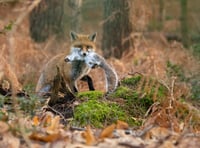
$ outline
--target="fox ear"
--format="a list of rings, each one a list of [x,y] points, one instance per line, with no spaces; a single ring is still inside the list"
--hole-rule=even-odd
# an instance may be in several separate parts
[[[89,40],[93,41],[94,43],[96,40],[97,32],[93,33],[93,34],[88,36]]]
[[[71,41],[73,41],[77,39],[78,38],[77,33],[76,33],[73,31],[71,31],[70,34]]]

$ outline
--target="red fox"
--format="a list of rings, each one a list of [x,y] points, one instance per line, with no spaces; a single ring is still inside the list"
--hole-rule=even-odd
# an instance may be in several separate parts
[[[94,51],[96,50],[95,42],[97,34],[98,33],[94,33],[90,35],[88,35],[78,34],[74,32],[70,32],[71,42],[71,47],[65,53],[57,55],[51,59],[50,60],[44,67],[41,74],[36,87],[36,92],[41,96],[42,96],[49,93],[50,92],[53,85],[53,80],[57,73],[57,67],[59,68],[62,75],[66,83],[70,89],[71,89],[72,93],[77,92],[77,86],[76,84],[79,79],[85,80],[88,82],[89,88],[90,90],[94,90],[92,79],[88,76],[87,75],[91,69],[92,68],[87,65],[83,58],[87,56],[89,52]],[[74,55],[73,57],[73,61],[70,60],[71,57],[65,56],[68,55]]]

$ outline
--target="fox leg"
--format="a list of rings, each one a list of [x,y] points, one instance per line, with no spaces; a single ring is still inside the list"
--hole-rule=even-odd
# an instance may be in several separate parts
[[[88,83],[89,90],[95,90],[94,87],[92,79],[89,75],[84,75],[86,76],[83,76],[80,80],[84,81]]]
[[[86,75],[84,76],[79,80],[81,80],[87,82],[89,89],[90,90],[95,90],[94,87],[93,82],[91,77],[87,75]],[[77,93],[78,91],[77,87],[76,82],[68,82],[68,85],[72,92],[73,93]]]
[[[51,85],[49,84],[47,85],[42,88],[37,92],[39,96],[49,96],[50,95]]]
[[[73,94],[78,92],[77,85],[76,86],[76,81],[67,81],[66,83],[70,89]]]

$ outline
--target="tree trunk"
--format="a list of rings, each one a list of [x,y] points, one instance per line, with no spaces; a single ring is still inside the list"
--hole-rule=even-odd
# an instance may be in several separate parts
[[[42,0],[39,5],[35,8],[33,10],[30,15],[29,19],[30,25],[30,32],[31,36],[34,40],[38,42],[42,42],[46,40],[49,36],[53,34],[60,35],[65,35],[63,34],[64,32],[63,20],[64,8],[64,0]]]
[[[188,33],[188,27],[187,14],[188,16],[187,7],[187,0],[180,0],[181,4],[181,30],[182,40],[185,47],[187,47],[189,42]]]
[[[71,15],[70,28],[71,30],[76,32],[80,32],[82,31],[80,26],[82,19],[81,12],[82,0],[68,0],[68,4],[71,9]]]
[[[160,22],[159,29],[162,29],[163,27],[163,26],[165,19],[165,4],[164,0],[159,0],[159,20]]]
[[[105,0],[104,3],[104,17],[103,32],[102,47],[103,53],[105,58],[109,58],[109,57],[113,56],[120,59],[124,51],[130,48],[131,45],[132,47],[132,40],[130,39],[130,35],[132,31],[132,25],[129,19],[129,14],[130,4],[128,1],[130,0]]]

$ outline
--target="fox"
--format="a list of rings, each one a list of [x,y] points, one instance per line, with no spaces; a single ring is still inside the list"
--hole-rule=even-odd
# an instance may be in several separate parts
[[[91,52],[96,50],[96,42],[95,44],[97,34],[96,32],[92,34],[88,35],[89,34],[79,34],[71,30],[70,34],[71,42],[70,49],[68,49],[63,53],[57,55],[52,58],[47,62],[43,68],[37,83],[35,91],[40,96],[44,96],[49,93],[50,93],[53,85],[53,80],[57,73],[57,69],[58,67],[63,77],[65,82],[72,93],[74,93],[78,92],[77,83],[78,79],[79,80],[87,81],[90,90],[94,90],[93,82],[91,78],[87,75],[93,67],[91,67],[85,62],[84,57],[85,57]],[[74,55],[72,56],[67,56],[69,55]]]

